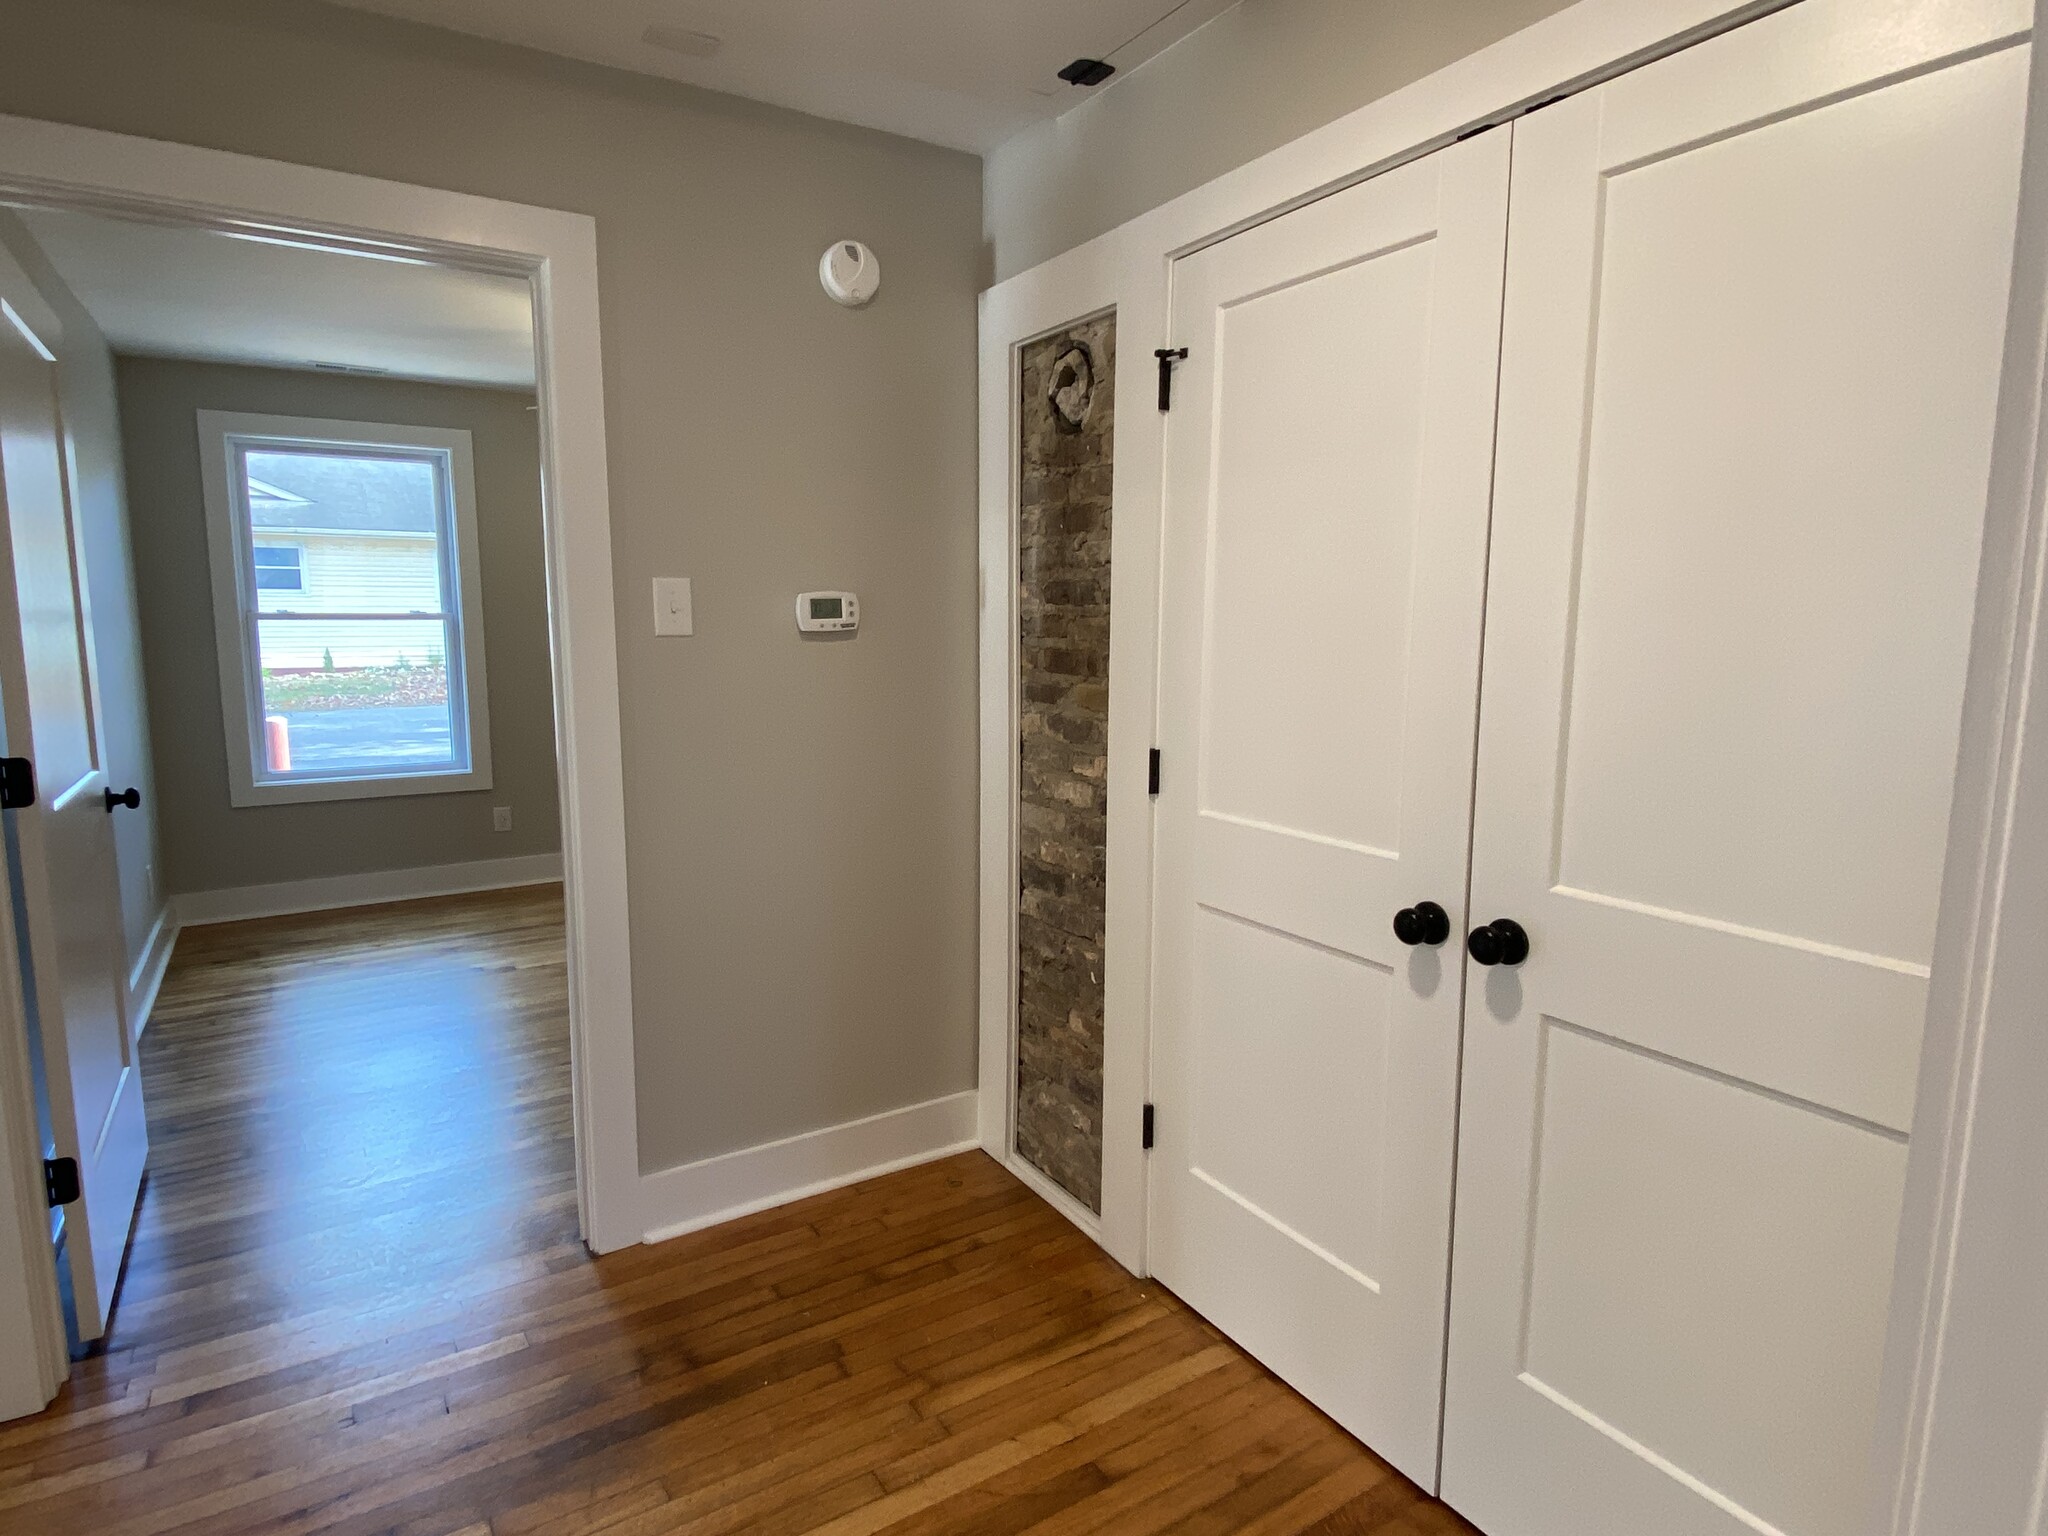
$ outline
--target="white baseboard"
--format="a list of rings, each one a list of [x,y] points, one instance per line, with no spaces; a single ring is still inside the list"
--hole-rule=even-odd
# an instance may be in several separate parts
[[[174,898],[178,925],[184,927],[334,909],[412,899],[492,890],[562,880],[563,867],[560,853],[544,854],[181,894]]]
[[[822,1192],[978,1147],[978,1093],[972,1090],[641,1176],[640,1193],[645,1242],[659,1242]]]
[[[132,1039],[141,1039],[163,981],[180,928],[175,900],[167,900],[152,926],[142,955],[130,973],[127,986],[127,1013]]]

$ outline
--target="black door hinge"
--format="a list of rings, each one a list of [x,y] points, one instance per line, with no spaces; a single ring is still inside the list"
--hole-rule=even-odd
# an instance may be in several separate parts
[[[34,806],[36,799],[36,789],[33,765],[29,759],[20,757],[0,757],[0,809],[19,809]]]
[[[1158,408],[1162,413],[1170,411],[1174,363],[1189,357],[1189,348],[1182,347],[1177,349],[1169,348],[1155,349],[1155,356],[1158,361],[1159,376],[1158,387]]]
[[[1161,751],[1156,747],[1150,750],[1148,773],[1148,793],[1155,798],[1161,791]]]
[[[47,1205],[53,1209],[75,1202],[81,1197],[82,1189],[78,1165],[75,1159],[68,1157],[45,1159],[43,1166]]]
[[[1143,1107],[1142,1146],[1145,1151],[1154,1147],[1155,1117],[1154,1105],[1147,1103]]]

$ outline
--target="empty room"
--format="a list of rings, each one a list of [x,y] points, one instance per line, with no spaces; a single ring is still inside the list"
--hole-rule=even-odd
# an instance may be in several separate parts
[[[2048,1042],[2036,917],[2048,876],[2040,691],[2048,533],[2048,96],[2028,0],[500,0],[0,0],[0,1207],[0,1530],[54,1536],[651,1536],[655,1533],[1261,1533],[1296,1536],[2043,1536],[2048,1438]]]

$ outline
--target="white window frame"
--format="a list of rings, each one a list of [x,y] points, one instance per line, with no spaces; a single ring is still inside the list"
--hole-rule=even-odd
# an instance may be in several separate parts
[[[235,807],[483,790],[492,786],[480,573],[477,546],[473,460],[470,433],[455,429],[201,410],[196,413],[202,460],[210,569],[231,804]],[[256,628],[258,619],[277,616],[262,610],[254,573],[253,539],[242,454],[278,447],[340,452],[363,451],[422,458],[433,464],[441,493],[436,545],[445,590],[455,597],[445,612],[401,615],[447,624],[450,716],[458,767],[390,767],[359,773],[274,777],[258,771],[263,712]],[[396,613],[321,614],[328,619],[402,617]]]

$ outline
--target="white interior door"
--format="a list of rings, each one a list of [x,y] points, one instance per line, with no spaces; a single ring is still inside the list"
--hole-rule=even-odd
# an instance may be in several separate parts
[[[55,363],[55,322],[4,268],[0,271],[0,418],[0,500],[7,536],[0,544],[0,679],[8,752],[34,763],[39,796],[34,807],[8,812],[18,849],[30,942],[30,1000],[43,1040],[57,1153],[78,1160],[85,1195],[65,1209],[66,1241],[81,1336],[97,1339],[105,1328],[144,1169],[147,1141],[140,1075],[126,1024],[117,883],[92,679],[84,584],[70,505]]]
[[[1160,1279],[1323,1409],[1419,1482],[1435,1483],[1462,980],[1462,931],[1508,175],[1508,134],[1497,130],[1372,180],[1178,262],[1173,279],[1173,337],[1186,346],[1168,427],[1153,1089],[1158,1118],[1151,1180],[1153,1269]],[[1443,907],[1450,943],[1404,946],[1391,929],[1396,912],[1427,900]]]
[[[2013,240],[2031,8],[2020,0],[1809,0],[1517,123],[1472,883],[1474,922],[1515,919],[1531,939],[1526,962],[1474,972],[1466,1033],[1442,1492],[1493,1536],[1851,1536],[1869,1505],[1868,1458],[1955,758]]]

